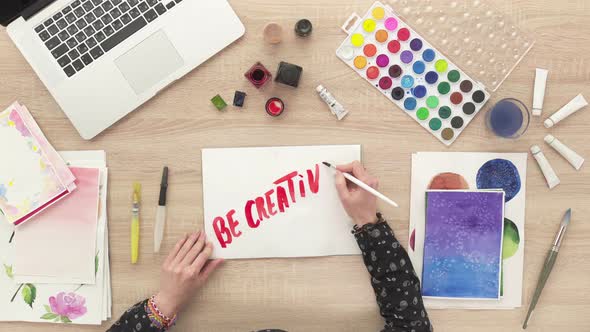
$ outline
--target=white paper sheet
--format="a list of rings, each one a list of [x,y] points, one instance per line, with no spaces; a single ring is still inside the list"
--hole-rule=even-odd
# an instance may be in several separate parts
[[[519,173],[521,185],[519,192],[505,205],[505,217],[511,220],[517,226],[520,239],[520,243],[517,252],[511,257],[503,260],[504,275],[503,296],[499,301],[429,299],[423,299],[427,308],[436,309],[450,308],[473,309],[510,309],[520,307],[522,303],[522,291],[524,256],[525,205],[527,153],[483,153],[441,152],[419,152],[412,155],[411,204],[409,238],[414,232],[414,250],[408,244],[408,254],[411,259],[417,275],[421,278],[422,274],[425,222],[425,193],[431,181],[437,174],[449,172],[461,175],[471,189],[477,189],[476,178],[480,167],[488,161],[494,159],[505,159],[513,163]]]
[[[359,254],[359,250],[351,232],[352,223],[341,205],[334,183],[334,172],[321,163],[325,161],[337,164],[360,160],[361,150],[359,145],[313,146],[206,149],[202,150],[203,195],[204,199],[204,228],[208,237],[214,244],[214,257],[234,258],[289,257],[340,255]],[[277,184],[273,182],[293,172],[297,172],[290,184],[287,180]],[[232,233],[228,213],[237,224],[231,237],[231,243],[226,243],[228,235]],[[214,224],[219,225],[225,223],[225,228],[218,226],[221,242],[216,234]],[[252,220],[248,224],[247,217],[248,211],[252,211]],[[264,211],[259,214],[257,200]],[[248,209],[248,201],[253,201],[253,205]]]
[[[74,166],[85,167],[102,167],[100,195],[101,203],[100,207],[101,211],[99,220],[96,240],[97,248],[104,248],[97,251],[97,261],[96,284],[92,285],[68,284],[46,284],[39,282],[31,284],[35,289],[35,294],[32,298],[24,289],[26,285],[21,286],[14,281],[12,273],[14,254],[14,242],[9,244],[8,240],[14,228],[11,224],[0,222],[0,261],[3,265],[0,272],[0,321],[21,321],[63,323],[99,325],[111,316],[111,299],[110,280],[108,260],[108,245],[106,204],[107,200],[108,184],[105,156],[103,151],[60,152],[65,161]],[[61,291],[68,295],[72,292],[85,301],[82,306],[86,308],[85,314],[71,319],[71,322],[52,312],[51,297],[58,299]],[[71,316],[71,312],[62,312]]]

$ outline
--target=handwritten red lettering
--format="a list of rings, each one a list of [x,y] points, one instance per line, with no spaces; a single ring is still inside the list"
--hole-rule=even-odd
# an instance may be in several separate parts
[[[285,212],[285,207],[289,209],[289,203],[285,189],[281,186],[276,187],[277,196],[278,208],[281,213]]]
[[[252,216],[252,206],[256,203],[252,200],[248,200],[245,206],[245,212],[247,223],[251,228],[257,228],[259,225],[261,221],[259,218],[255,222]]]
[[[314,194],[318,192],[319,188],[319,175],[320,177],[319,170],[319,164],[315,164],[315,178],[311,170],[307,170],[308,179],[310,190]]]
[[[263,197],[257,197],[255,200],[257,211],[260,220],[261,220],[270,218],[265,208],[265,202]]]
[[[290,173],[280,178],[273,182],[276,187],[265,192],[264,196],[259,196],[247,201],[244,207],[244,216],[249,227],[255,229],[261,225],[263,220],[267,220],[279,213],[285,213],[290,206],[296,202],[295,180],[297,180],[299,189],[298,192],[301,199],[312,194],[316,194],[319,192],[320,178],[320,169],[319,164],[315,164],[314,168],[308,169],[300,174],[296,171]],[[234,240],[243,234],[238,230],[239,222],[235,217],[236,210],[232,209],[226,214],[226,218],[219,216],[214,218],[212,224],[216,237],[222,248],[226,248]],[[258,218],[254,220],[254,205]],[[307,174],[307,181],[303,175]],[[289,197],[287,194],[287,189],[289,192]]]
[[[234,215],[236,211],[233,209],[226,214],[226,217],[230,228],[230,230],[234,238],[235,238],[239,237],[242,233],[241,231],[237,230],[236,229],[239,224],[239,222],[238,221],[233,219],[233,215]]]
[[[295,194],[295,190],[293,181],[293,177],[297,176],[299,172],[295,171],[294,171],[281,178],[278,179],[273,183],[279,185],[287,180],[289,192],[292,202],[295,203],[296,201]]]
[[[303,199],[305,196],[305,185],[304,180],[300,179],[299,182],[299,187],[300,195]],[[301,177],[302,177],[302,175],[298,175]]]
[[[225,221],[223,217],[216,217],[213,222],[213,226],[217,239],[219,242],[222,248],[226,248],[227,244],[230,244],[232,241],[232,235],[230,231],[225,225]]]
[[[275,209],[274,211],[275,205],[271,200],[270,194],[271,196],[274,192],[274,189],[271,189],[265,193],[266,204],[267,208],[267,212],[272,216],[276,215],[277,213]]]

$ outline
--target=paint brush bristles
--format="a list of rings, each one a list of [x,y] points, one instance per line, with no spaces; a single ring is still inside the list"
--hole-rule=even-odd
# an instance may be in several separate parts
[[[565,218],[565,216],[563,219],[561,223],[561,227],[567,227],[569,224],[571,219],[571,208],[569,208],[566,212],[566,216],[569,215],[570,217]]]
[[[387,197],[365,183],[351,175],[352,174],[342,172],[343,176],[348,180],[354,183],[363,189],[384,201],[385,202],[395,207],[399,207],[397,203]],[[324,165],[335,170],[337,170],[337,168],[329,163],[327,162],[322,162]]]

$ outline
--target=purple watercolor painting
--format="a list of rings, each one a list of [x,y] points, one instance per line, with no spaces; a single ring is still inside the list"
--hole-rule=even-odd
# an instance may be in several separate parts
[[[422,284],[423,295],[433,297],[472,299],[498,299],[500,295],[500,282],[502,247],[504,193],[499,191],[427,191],[426,196],[426,222]]]

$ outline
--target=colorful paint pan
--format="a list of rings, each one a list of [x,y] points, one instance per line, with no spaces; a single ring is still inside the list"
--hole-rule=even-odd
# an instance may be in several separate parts
[[[438,113],[440,118],[445,119],[449,118],[452,113],[452,111],[450,107],[448,106],[442,106],[439,110],[439,112]]]
[[[430,49],[427,49],[422,53],[422,57],[424,61],[429,62],[433,61],[435,58],[436,54],[434,50]]]
[[[363,23],[363,27],[364,31],[368,32],[372,32],[374,31],[376,27],[376,23],[375,20],[371,19],[366,19]]]
[[[459,80],[461,76],[458,70],[452,70],[448,72],[447,77],[449,81],[454,83],[459,81]]]
[[[442,73],[446,72],[448,67],[448,63],[446,60],[442,59],[438,60],[437,60],[435,64],[435,68],[437,72]]]
[[[437,88],[438,92],[442,95],[444,95],[448,94],[451,89],[451,87],[449,83],[447,82],[442,82],[438,84]]]
[[[379,81],[379,86],[381,89],[388,90],[392,85],[392,79],[386,76],[383,76]]]
[[[388,48],[389,52],[394,53],[400,52],[401,46],[400,42],[396,40],[393,40],[388,43]]]
[[[354,66],[359,69],[363,69],[366,66],[367,62],[366,58],[363,56],[356,56],[354,60]]]
[[[363,48],[363,53],[368,57],[372,57],[376,54],[377,50],[376,46],[373,44],[366,44]]]
[[[400,56],[400,60],[405,64],[409,64],[410,63],[413,61],[413,54],[411,51],[405,50],[407,51],[403,51]]]
[[[358,47],[362,46],[364,42],[364,38],[362,34],[358,33],[351,35],[351,44],[356,47]]]
[[[376,63],[379,67],[384,67],[388,66],[389,62],[389,58],[388,56],[384,54],[379,54],[381,55],[377,56]]]
[[[474,102],[479,103],[483,102],[485,100],[486,96],[484,92],[480,90],[473,92],[472,98]]]
[[[422,85],[418,85],[413,89],[412,90],[412,94],[417,98],[422,98],[426,95],[427,91],[426,87]]]
[[[473,88],[473,83],[469,80],[463,80],[460,84],[460,90],[465,93],[466,93],[470,92]]]
[[[418,38],[415,38],[410,41],[410,49],[415,52],[421,50],[423,45],[423,44],[422,40]]]
[[[424,62],[420,61],[415,61],[413,65],[413,69],[414,73],[418,74],[422,74],[425,70],[426,67],[425,66]]]
[[[372,15],[375,19],[380,20],[384,18],[385,14],[385,10],[381,7],[375,7],[372,12]]]
[[[398,22],[396,18],[392,17],[390,17],[386,19],[384,25],[387,30],[392,31],[396,30],[398,26]]]
[[[400,77],[403,72],[403,71],[400,66],[396,64],[397,65],[394,65],[390,66],[389,71],[389,76],[396,78]]]
[[[399,40],[403,41],[407,41],[410,37],[410,32],[408,28],[402,28],[398,31],[397,35]]]
[[[378,42],[383,43],[387,41],[388,39],[388,32],[382,28],[375,33],[375,38]]]
[[[436,108],[439,104],[439,98],[435,96],[429,96],[426,101],[427,106],[430,108]]]
[[[489,95],[482,86],[464,72],[426,39],[414,30],[392,11],[391,7],[375,2],[364,16],[359,19],[361,23],[349,29],[349,37],[344,40],[336,52],[337,56],[400,108],[409,116],[413,118],[424,128],[446,145],[452,144],[489,99]],[[430,26],[429,21],[423,26]],[[434,38],[440,35],[433,34]]]
[[[421,107],[416,113],[416,117],[420,120],[426,120],[429,116],[429,111],[427,108],[423,107]]]
[[[442,121],[438,118],[432,118],[429,122],[429,128],[434,131],[436,131],[440,129],[442,125]]]
[[[367,78],[371,80],[376,79],[379,75],[379,70],[377,67],[373,66],[372,66],[367,69],[366,74]]]
[[[461,93],[459,92],[453,92],[450,97],[450,102],[455,105],[459,105],[463,101],[463,97]]]
[[[425,76],[425,81],[430,84],[434,84],[438,81],[439,75],[434,71],[429,71]]]
[[[401,84],[403,88],[409,89],[409,88],[413,87],[414,83],[414,77],[410,75],[404,75],[401,80]]]

